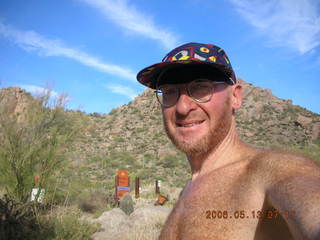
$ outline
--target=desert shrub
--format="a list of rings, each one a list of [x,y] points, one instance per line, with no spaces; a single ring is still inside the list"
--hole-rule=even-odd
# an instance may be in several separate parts
[[[319,164],[320,164],[320,141],[312,143],[311,143],[299,146],[300,147],[294,146],[288,148],[288,149],[294,152],[296,152],[305,155],[305,156],[310,158],[314,160]]]
[[[174,155],[167,155],[162,159],[161,164],[164,168],[173,168],[178,166],[179,165],[179,161],[177,157]]]
[[[48,239],[52,240],[73,239],[77,240],[80,239],[82,240],[91,239],[92,234],[98,230],[98,226],[81,219],[82,215],[80,209],[69,207],[53,207],[50,212],[47,206],[19,202],[6,195],[0,199],[0,240],[44,240]]]
[[[121,168],[121,169],[125,168],[126,165],[130,165],[131,166],[135,164],[137,164],[137,160],[135,158],[130,152],[124,151],[119,151],[111,150],[106,157],[102,160],[102,164],[104,168]]]
[[[117,111],[116,109],[112,109],[109,113],[109,115],[116,115]]]
[[[138,175],[142,178],[140,179],[147,180],[152,179],[154,178],[154,174],[152,170],[153,169],[147,168],[143,168],[138,170]]]
[[[283,151],[290,152],[301,155],[305,157],[309,158],[313,160],[318,164],[320,165],[320,142],[313,142],[313,143],[294,145],[286,145],[288,146],[280,145],[272,145],[272,149]]]
[[[119,136],[115,136],[114,138],[113,136],[113,141],[120,143],[126,142],[125,141],[125,139],[123,137]]]
[[[54,231],[54,238],[50,238],[56,240],[68,239],[73,240],[81,239],[82,240],[89,240],[93,234],[95,232],[98,230],[98,226],[96,225],[80,219],[80,213],[81,212],[69,215],[65,214],[61,216],[55,217],[50,219],[49,222],[53,227]]]
[[[0,169],[0,185],[6,186],[6,192],[20,201],[27,202],[30,195],[30,190],[35,187],[34,176],[38,175],[40,180],[37,187],[41,189],[51,185],[50,178],[59,168],[66,159],[65,154],[66,149],[77,132],[78,123],[64,111],[64,105],[65,95],[58,98],[55,104],[50,104],[50,92],[47,92],[30,102],[23,113],[17,114],[11,111],[14,106],[14,102],[9,102],[0,105]],[[0,101],[5,97],[0,95]]]
[[[102,114],[100,113],[94,112],[89,115],[92,116],[96,118],[98,118],[102,117]]]
[[[5,240],[13,239],[18,240],[41,239],[45,239],[45,236],[52,236],[53,232],[48,225],[44,224],[40,224],[37,218],[36,213],[35,205],[32,205],[32,203],[22,203],[15,200],[7,195],[0,199],[0,239]]]
[[[97,191],[93,191],[95,192],[88,193],[83,196],[80,196],[78,201],[78,205],[80,209],[84,212],[93,213],[99,212],[103,210],[112,209],[110,208],[115,207],[115,203],[113,194],[110,192],[104,193]]]
[[[128,215],[129,215],[134,211],[133,204],[133,200],[130,194],[125,194],[120,200],[120,209]]]

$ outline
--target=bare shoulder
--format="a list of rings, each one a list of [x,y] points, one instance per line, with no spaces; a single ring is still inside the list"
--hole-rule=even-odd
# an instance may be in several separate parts
[[[313,160],[302,155],[286,151],[280,150],[256,150],[248,166],[254,171],[256,175],[260,176],[265,181],[270,183],[274,182],[278,182],[279,180],[288,178],[293,177],[300,176],[308,177],[306,176],[320,177],[320,166]]]
[[[320,195],[320,169],[318,164],[313,160],[299,154],[276,150],[267,150],[258,154],[255,160],[255,164],[259,166],[257,171],[263,180],[267,203],[274,208],[279,210],[280,214],[286,217],[286,221],[296,239],[319,239],[320,235],[320,220],[318,217],[320,213],[319,203]],[[285,214],[289,212],[291,214]]]

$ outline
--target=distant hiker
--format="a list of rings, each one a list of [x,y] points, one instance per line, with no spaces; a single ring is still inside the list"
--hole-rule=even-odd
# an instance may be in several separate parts
[[[299,155],[285,152],[254,148],[241,141],[236,130],[235,111],[240,108],[242,101],[242,85],[238,82],[227,55],[221,48],[211,44],[189,43],[176,48],[166,55],[162,61],[144,69],[138,73],[137,78],[139,82],[155,90],[157,98],[161,105],[166,133],[176,147],[186,154],[191,167],[192,175],[192,180],[187,183],[165,224],[160,235],[160,240],[171,240],[175,239],[190,240],[213,240],[303,239],[320,239],[320,168],[311,160]]]

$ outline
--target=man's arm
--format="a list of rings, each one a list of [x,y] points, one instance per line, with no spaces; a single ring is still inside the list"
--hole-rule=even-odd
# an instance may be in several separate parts
[[[286,221],[291,232],[295,239],[320,239],[320,169],[309,160],[307,159],[302,159],[300,164],[293,160],[293,164],[288,164],[286,169],[282,170],[284,177],[277,177],[278,181],[274,181],[268,189],[267,194],[268,199],[273,207],[277,209]]]

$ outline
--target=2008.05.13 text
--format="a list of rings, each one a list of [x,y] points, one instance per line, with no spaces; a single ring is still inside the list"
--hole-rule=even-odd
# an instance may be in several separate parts
[[[250,211],[240,210],[233,211],[221,210],[206,210],[205,213],[206,219],[247,219],[252,218],[263,219],[261,218],[274,219],[278,218],[281,216],[287,218],[296,214],[296,210],[292,210],[280,211],[276,209],[272,209],[274,210],[264,210],[266,211],[260,210],[254,210]]]

